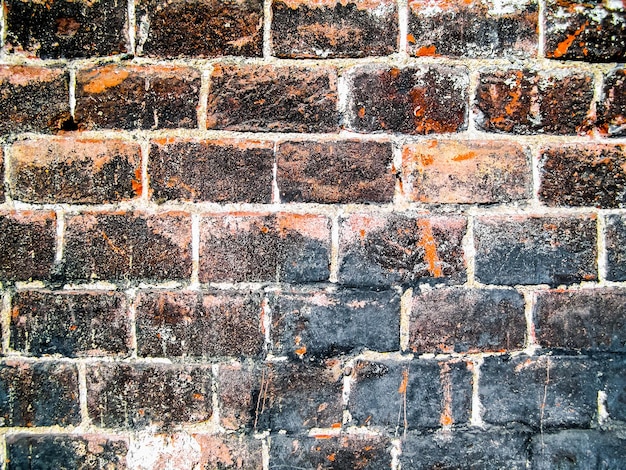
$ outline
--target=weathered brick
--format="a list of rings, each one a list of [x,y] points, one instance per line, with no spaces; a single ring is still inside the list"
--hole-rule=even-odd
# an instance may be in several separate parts
[[[339,247],[339,282],[343,284],[362,286],[387,285],[398,283],[435,282],[463,282],[465,275],[464,256],[461,242],[466,230],[466,221],[463,217],[447,216],[418,216],[410,214],[364,214],[356,213],[340,220],[339,225],[340,234]]]
[[[626,370],[626,357],[621,354],[611,354],[600,358],[599,376],[601,383],[601,388],[597,389],[604,391],[606,395],[606,399],[604,403],[605,407],[610,419],[624,422],[626,419],[626,376],[623,371]]]
[[[364,66],[352,70],[348,77],[350,87],[346,120],[346,127],[359,132],[397,132],[409,134],[449,133],[462,131],[467,128],[468,88],[469,82],[468,71],[464,67],[426,66],[419,68],[382,68],[378,66]]]
[[[231,213],[206,216],[200,221],[200,258],[199,277],[201,282],[222,281],[258,281],[317,282],[327,280],[329,276],[330,222],[326,216],[282,213],[274,214],[242,213]]]
[[[546,6],[545,54],[549,58],[565,60],[580,60],[592,62],[623,62],[626,57],[626,7],[623,2],[615,1],[601,1],[583,2],[571,0],[548,0]]]
[[[618,214],[614,214],[606,216],[606,250],[607,254],[606,258],[606,279],[612,281],[622,281],[626,280],[626,217]]]
[[[321,2],[309,3],[299,0],[273,0],[272,5],[272,51],[277,57],[294,58],[319,57],[323,58],[338,57],[360,57],[388,55],[396,51],[398,42],[398,17],[395,2],[388,0],[325,0]]]
[[[299,292],[289,291],[277,294],[276,308],[272,312],[273,353],[277,355],[286,354],[294,358],[303,358],[312,359],[359,351],[365,349],[382,352],[399,350],[400,326],[400,299],[396,291],[379,291],[343,289],[335,292],[318,291],[312,292]]]
[[[391,143],[370,141],[347,140],[327,142],[293,141],[281,143],[277,151],[277,182],[282,202],[349,203],[379,203],[392,202],[394,193],[395,181]]]
[[[11,333],[10,342],[11,348],[20,352],[37,356],[55,354],[73,357],[77,356],[124,355],[128,354],[130,349],[130,322],[127,302],[123,293],[113,292],[97,292],[73,291],[59,292],[37,291],[19,291],[13,296],[10,329]]]
[[[515,285],[520,284],[547,284],[552,285],[569,284],[597,279],[596,254],[596,224],[595,215],[572,217],[506,216],[477,217],[474,229],[476,253],[476,279],[487,284]]]
[[[52,58],[75,58],[104,56],[128,52],[124,30],[127,23],[127,8],[125,4],[110,0],[89,1],[53,0],[46,2],[27,0],[7,0],[6,5],[7,36],[6,47],[9,53],[20,53],[45,59]]]
[[[529,155],[523,147],[515,143],[492,141],[458,141],[432,140],[432,141],[407,144],[402,148],[403,180],[403,189],[409,200],[426,203],[501,203],[526,199],[530,196],[532,173]]]
[[[479,128],[489,132],[524,134],[575,134],[582,131],[590,110],[593,94],[593,80],[592,75],[577,71],[539,72],[527,69],[496,70],[486,69],[481,72],[476,94],[475,111],[476,121]]]
[[[59,68],[52,68],[17,66],[0,66],[0,134],[23,132],[41,132],[48,133],[61,130],[70,118],[69,97],[69,76],[67,72]]]
[[[610,136],[622,136],[626,135],[626,69],[621,68],[612,71],[604,77],[601,99],[598,104],[597,119],[597,124],[601,132]]]
[[[75,469],[79,470],[104,469],[127,469],[126,458],[128,450],[128,439],[120,436],[86,435],[53,434],[41,435],[14,434],[7,436],[7,469],[12,470],[19,470],[28,468],[37,469]]]
[[[263,22],[263,2],[259,0],[238,0],[226,2],[215,0],[141,0],[137,6],[139,20],[137,29],[140,36],[138,53],[153,57],[173,58],[182,56],[193,57],[213,57],[226,55],[247,56],[262,56]]]
[[[55,257],[56,244],[55,240],[56,228],[56,218],[54,212],[14,211],[0,213],[0,279],[10,281],[27,281],[31,279],[45,280],[50,277]]]
[[[213,413],[212,404],[212,378],[211,367],[206,365],[192,365],[128,363],[92,363],[87,370],[87,404],[89,415],[95,425],[107,428],[122,428],[137,429],[149,426],[169,428],[176,425],[198,423],[208,421]]]
[[[148,167],[152,198],[158,202],[169,200],[258,203],[270,203],[272,194],[272,178],[274,155],[272,142],[229,140],[188,140],[166,139],[152,141]]]
[[[200,80],[200,73],[192,68],[169,66],[133,66],[107,65],[78,71],[76,79],[76,122],[80,130],[103,129],[129,129],[195,128],[197,124],[197,107],[199,102]]]
[[[137,301],[136,312],[137,344],[138,356],[162,356],[166,357],[185,356],[254,356],[261,353],[263,344],[261,295],[249,293],[226,293],[168,292],[156,291],[140,293]]]
[[[220,408],[220,423],[226,430],[257,430],[258,426],[259,413],[264,411],[261,404],[267,383],[266,378],[269,374],[262,364],[246,362],[233,362],[226,364],[220,365],[217,377]]]
[[[0,148],[0,174],[5,175],[5,171],[4,152],[2,148]],[[0,203],[4,203],[5,201],[5,191],[4,184],[0,184]]]
[[[223,129],[235,131],[325,132],[332,132],[338,130],[337,95],[337,73],[334,68],[326,67],[309,68],[292,66],[254,65],[218,65],[214,67],[210,80],[210,89],[207,107],[207,128],[212,129]]]
[[[40,203],[105,203],[131,199],[141,195],[141,164],[140,149],[138,144],[116,140],[101,141],[69,138],[50,139],[38,139],[16,142],[11,149],[11,157],[8,165],[11,176],[10,187],[12,198],[20,201]]]
[[[180,279],[188,278],[191,274],[191,220],[188,214],[180,212],[170,212],[154,214],[116,212],[108,213],[87,213],[67,216],[64,253],[65,277],[71,280],[125,280],[130,281]]]
[[[79,404],[78,376],[76,368],[73,364],[50,362],[42,362],[36,363],[11,360],[5,360],[0,366],[0,426],[20,427],[49,426],[57,425],[62,426],[77,425],[81,422]]]
[[[194,434],[193,439],[199,444],[201,456],[199,462],[200,468],[207,469],[238,469],[263,470],[263,454],[261,441],[248,435],[227,434],[223,435]],[[167,460],[162,463],[164,469],[171,462]]]
[[[408,50],[411,55],[420,56],[442,56],[468,58],[523,57],[534,57],[537,51],[538,39],[538,6],[536,0],[526,0],[505,3],[482,0],[470,0],[459,2],[420,0],[409,0]]]

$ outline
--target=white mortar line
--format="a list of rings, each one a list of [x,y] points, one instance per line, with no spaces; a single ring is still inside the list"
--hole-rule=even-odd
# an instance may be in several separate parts
[[[536,291],[531,287],[520,289],[524,297],[525,303],[525,308],[524,312],[526,324],[526,336],[524,348],[524,352],[529,355],[534,355],[536,351],[540,346],[537,344],[535,328],[535,320],[534,315],[537,298],[537,291]]]
[[[597,259],[598,279],[599,285],[605,285],[608,273],[607,268],[607,256],[606,233],[606,218],[602,211],[598,211],[597,218]]]
[[[484,427],[482,416],[484,408],[480,400],[480,395],[479,391],[480,383],[480,368],[483,363],[483,357],[477,356],[472,361],[472,389],[471,410],[470,425],[477,427]]]
[[[5,200],[8,205],[12,205],[11,182],[11,152],[11,146],[7,144],[2,146],[3,156],[3,163],[4,171],[2,177],[2,183],[4,187],[5,196]]]
[[[150,186],[150,181],[148,169],[149,164],[150,146],[151,145],[149,141],[142,141],[140,144],[141,173],[141,181],[142,189],[140,198],[144,202],[148,203],[150,196],[149,192]]]
[[[7,30],[5,13],[6,9],[5,2],[6,1],[2,0],[0,2],[0,59],[4,59],[6,55],[4,49],[6,42],[6,38]]]
[[[339,261],[339,219],[342,214],[340,210],[331,216],[331,236],[330,269],[329,282],[334,283],[338,283]]]
[[[1,348],[2,354],[6,356],[10,351],[10,334],[11,312],[12,294],[9,290],[2,291],[2,306],[1,313],[0,326],[2,334],[2,341]]]
[[[413,292],[413,288],[409,288],[401,295],[400,308],[400,350],[404,352],[408,349],[410,337],[410,320],[412,308]]]
[[[278,183],[277,177],[278,173],[278,150],[279,142],[275,140],[273,148],[274,159],[272,173],[272,191],[271,200],[272,204],[281,204],[280,195],[280,189]]]
[[[76,362],[78,376],[79,394],[79,403],[81,418],[81,422],[80,426],[88,428],[91,424],[91,420],[89,416],[88,409],[87,391],[86,372],[86,365],[84,361],[80,360]]]
[[[408,21],[409,15],[408,0],[398,0],[397,3],[399,28],[398,29],[399,38],[398,43],[398,49],[399,47],[398,56],[401,59],[408,59],[409,56],[408,51]]]
[[[55,240],[56,244],[55,257],[55,262],[58,263],[62,262],[63,258],[65,231],[65,214],[63,208],[59,208],[56,212],[56,236]]]
[[[264,17],[263,26],[263,59],[271,59],[272,57],[271,35],[272,13],[272,0],[264,0],[263,5],[263,13]]]
[[[200,215],[193,213],[191,216],[191,234],[192,264],[192,268],[190,284],[191,289],[199,289],[199,263],[200,241]]]
[[[466,267],[466,278],[465,287],[473,287],[476,285],[475,274],[475,265],[476,253],[474,237],[474,229],[475,217],[470,212],[467,216],[467,227],[466,232],[462,240],[462,247],[465,259]]]
[[[207,127],[208,98],[210,92],[211,76],[213,72],[213,66],[203,69],[201,72],[201,86],[199,94],[199,100],[197,110],[197,115],[198,129],[201,131],[206,131]]]
[[[130,358],[134,359],[138,358],[137,326],[136,318],[137,296],[137,289],[130,289],[126,291],[128,306],[128,314],[130,333]]]
[[[532,186],[532,192],[530,201],[533,206],[542,207],[539,198],[541,183],[541,151],[543,147],[539,144],[532,144],[527,146],[531,154]]]
[[[134,55],[136,52],[136,21],[135,0],[128,0],[127,6],[127,10],[128,20],[126,25],[127,29],[127,33],[129,52]]]
[[[69,102],[70,114],[72,119],[75,119],[76,101],[76,70],[71,64],[68,68],[69,80]]]
[[[545,58],[545,32],[546,10],[546,4],[545,0],[538,0],[538,50],[537,48],[538,59],[542,59]]]

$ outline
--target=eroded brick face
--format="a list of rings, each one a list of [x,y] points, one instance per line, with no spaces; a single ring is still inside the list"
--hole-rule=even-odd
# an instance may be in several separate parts
[[[602,99],[598,106],[598,124],[600,131],[611,136],[617,137],[626,135],[626,69],[620,68],[611,72],[604,77]]]
[[[606,239],[607,261],[607,279],[613,281],[621,281],[626,280],[626,220],[622,215],[608,215],[606,222]]]

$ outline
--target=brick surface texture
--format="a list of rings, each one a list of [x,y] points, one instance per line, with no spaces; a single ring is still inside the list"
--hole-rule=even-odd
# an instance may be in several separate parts
[[[47,469],[165,470],[170,469],[392,469],[626,469],[626,5],[625,1],[509,0],[3,0],[0,21],[0,470]]]

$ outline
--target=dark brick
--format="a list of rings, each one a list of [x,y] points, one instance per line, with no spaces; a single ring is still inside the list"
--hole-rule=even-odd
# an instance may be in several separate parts
[[[204,217],[200,223],[200,268],[199,277],[201,282],[222,281],[258,281],[317,282],[327,280],[329,276],[330,222],[325,216],[282,213],[274,214],[242,213],[231,213]]]
[[[277,355],[286,354],[294,358],[303,358],[312,359],[356,352],[364,349],[382,352],[399,350],[400,328],[400,298],[395,291],[376,291],[348,289],[343,289],[335,292],[318,291],[314,292],[290,292],[278,293],[277,305],[272,314],[274,348],[273,353]]]
[[[267,385],[266,378],[270,376],[268,370],[263,369],[262,364],[233,362],[220,366],[217,378],[220,407],[220,423],[226,430],[256,430],[259,426],[259,414],[264,411],[262,404],[263,394]]]
[[[523,147],[515,143],[492,141],[457,141],[433,140],[405,145],[402,150],[403,182],[403,190],[411,201],[427,203],[476,203],[480,204],[509,202],[526,199],[530,196],[532,172],[528,153]]]
[[[36,469],[41,470],[64,469],[89,470],[104,469],[126,469],[126,459],[129,443],[127,438],[115,436],[89,435],[71,435],[63,434],[33,435],[18,434],[7,436],[7,470]]]
[[[598,0],[586,2],[567,0],[548,0],[546,6],[545,54],[549,58],[565,60],[579,60],[591,62],[623,62],[626,57],[626,8],[622,2],[616,1],[603,2]]]
[[[342,1],[334,0],[310,3],[300,0],[273,0],[272,5],[272,51],[277,57],[292,58],[322,57],[320,58],[383,56],[396,52],[398,43],[398,18],[395,2],[388,0],[365,1],[359,0]]]
[[[127,8],[126,4],[111,0],[100,0],[96,2],[85,0],[74,1],[70,0],[52,0],[44,3],[34,0],[7,0],[6,5],[7,36],[6,43],[7,51],[11,53],[24,53],[29,56],[35,56],[43,59],[56,58],[75,58],[104,56],[128,52],[124,30],[127,23]]]
[[[215,65],[210,81],[210,89],[207,108],[207,128],[212,129],[222,129],[236,131],[316,132],[332,132],[338,130],[337,95],[337,74],[335,69],[328,67],[279,67],[271,65]]]
[[[547,284],[552,285],[569,284],[597,279],[596,259],[597,254],[596,241],[596,225],[595,216],[562,217],[514,216],[477,217],[474,229],[476,252],[476,277],[481,283],[506,285],[527,284]]]
[[[199,102],[200,76],[198,71],[186,67],[164,66],[129,66],[108,65],[100,67],[78,71],[76,81],[76,122],[80,130],[105,129],[129,129],[195,128],[197,124],[197,107]]]
[[[466,221],[463,217],[431,216],[417,216],[409,214],[356,214],[340,219],[339,262],[339,282],[343,284],[362,286],[375,285],[388,285],[400,282],[405,283],[445,281],[463,282],[465,278],[465,271],[462,241],[466,227]]]
[[[526,69],[492,70],[487,69],[482,71],[476,93],[475,112],[478,128],[490,132],[522,134],[575,134],[584,130],[593,97],[593,79],[591,75],[580,72],[538,72]]]
[[[116,292],[70,292],[19,291],[14,295],[11,317],[11,348],[20,352],[37,356],[55,354],[73,357],[77,356],[124,355],[129,354],[130,344],[130,322],[127,302],[124,294]]]
[[[65,123],[70,119],[69,96],[69,74],[62,69],[54,68],[15,66],[0,66],[0,134],[24,132],[39,132],[48,133],[62,130]]]
[[[611,71],[604,79],[601,101],[598,104],[598,109],[597,124],[601,133],[611,136],[626,136],[626,69],[622,68]]]
[[[375,132],[379,131],[415,134],[447,133],[463,131],[467,126],[467,109],[469,77],[467,69],[460,67],[435,66],[403,69],[366,66],[353,70],[349,76],[350,87],[346,127],[361,132]]]
[[[181,356],[254,356],[261,353],[263,346],[261,295],[249,293],[226,293],[168,292],[156,291],[139,293],[136,310],[137,346],[139,356],[162,356],[166,357]]]
[[[24,202],[45,203],[105,203],[130,199],[142,195],[140,146],[134,143],[112,140],[102,141],[68,138],[61,138],[52,140],[37,139],[17,142],[12,146],[9,164],[11,193],[13,198]]]
[[[258,203],[270,203],[272,195],[272,178],[274,155],[272,142],[228,140],[210,140],[196,141],[172,139],[152,141],[148,169],[152,194],[152,198],[158,202],[169,200]]]
[[[626,280],[626,217],[618,214],[607,215],[606,222],[606,248],[607,256],[606,279],[612,281],[622,281]]]
[[[50,276],[55,257],[56,215],[52,212],[21,211],[23,212],[6,212],[0,213],[0,279],[10,281],[27,281],[31,279],[47,280]]]
[[[92,280],[101,279],[130,281],[180,279],[188,278],[191,274],[191,220],[188,214],[180,212],[169,212],[152,215],[139,213],[114,212],[110,213],[87,213],[69,216],[66,223],[64,258],[66,278],[74,280]]]
[[[153,57],[161,57],[172,58],[184,56],[191,57],[213,57],[226,55],[247,56],[261,56],[263,35],[263,2],[259,0],[238,0],[226,2],[215,0],[141,0],[137,6],[139,22],[138,32],[141,37],[138,48],[138,53]]]
[[[600,359],[602,362],[600,367],[601,373],[599,373],[602,389],[606,394],[605,407],[610,419],[624,422],[626,419],[626,376],[624,372],[626,369],[626,356],[612,354]]]
[[[592,206],[602,208],[620,208],[626,206],[626,151],[624,145],[562,145],[549,147],[541,149],[541,185],[539,191],[539,197],[541,201],[550,206]]]
[[[536,56],[538,41],[538,6],[536,0],[526,0],[519,2],[500,3],[483,0],[472,0],[460,2],[436,2],[436,7],[430,0],[410,0],[409,5],[408,48],[410,55],[421,56],[442,56],[468,58],[530,57]]]
[[[213,412],[212,405],[212,375],[210,366],[202,365],[183,365],[155,363],[150,364],[138,363],[99,363],[90,365],[87,371],[87,404],[89,415],[95,425],[100,427],[137,429],[149,426],[168,428],[176,425],[199,423],[209,420]]]
[[[48,426],[57,425],[61,426],[76,425],[80,423],[79,395],[77,370],[74,364],[50,362],[42,362],[36,363],[11,360],[5,360],[0,366],[0,426],[19,427]]]
[[[248,435],[227,434],[223,435],[195,434],[191,437],[198,443],[200,447],[201,456],[199,464],[201,469],[209,470],[212,469],[236,469],[259,470],[263,470],[263,459],[262,442]],[[163,461],[164,468],[172,464],[171,460]],[[174,468],[184,468],[182,466]]]
[[[2,148],[0,148],[0,174],[4,175],[5,173],[4,152]],[[4,184],[0,184],[0,203],[4,203],[5,201],[5,191]]]
[[[349,140],[326,142],[295,141],[280,143],[277,153],[277,182],[282,202],[349,203],[379,203],[392,202],[394,193],[395,181],[391,143],[370,141]]]

